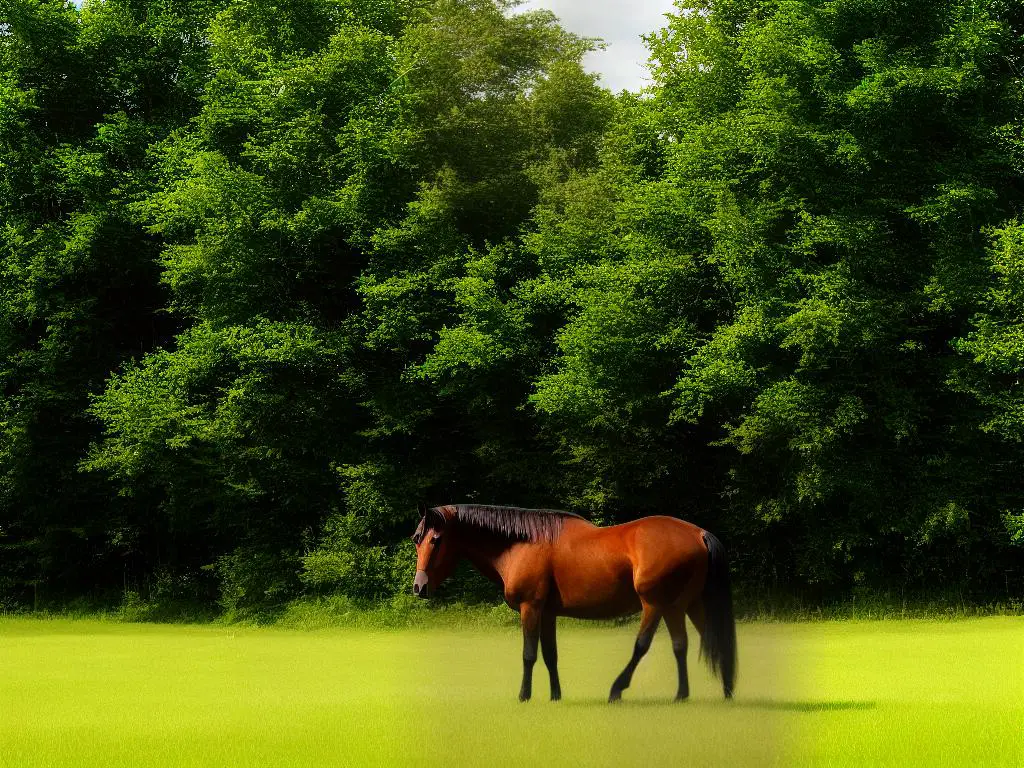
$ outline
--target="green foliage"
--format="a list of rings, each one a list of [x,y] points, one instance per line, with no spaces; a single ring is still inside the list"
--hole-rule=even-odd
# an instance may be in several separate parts
[[[970,350],[989,329],[962,337],[986,290],[986,228],[1002,228],[1021,206],[1019,158],[1005,128],[1019,116],[1021,88],[1009,62],[1020,56],[1020,18],[1009,6],[946,2],[903,4],[861,2],[738,2],[685,6],[651,42],[658,84],[656,100],[675,128],[667,153],[664,177],[688,190],[702,182],[708,244],[702,249],[719,274],[713,284],[730,306],[704,341],[681,366],[674,419],[721,427],[720,444],[738,452],[728,460],[729,524],[751,546],[797,548],[788,567],[765,552],[764,573],[777,578],[781,566],[809,581],[837,582],[850,577],[858,562],[877,580],[893,568],[921,578],[933,557],[978,575],[999,573],[1000,565],[971,563],[969,549],[994,531],[1002,494],[1016,494],[1017,481],[987,460],[1001,448],[978,430],[978,410],[961,395],[971,375],[951,349]]]
[[[985,409],[986,419],[980,427],[986,431],[995,433],[1015,443],[1024,441],[1024,391],[1020,379],[1024,364],[1024,227],[1016,219],[1006,226],[992,231],[991,267],[995,283],[984,298],[981,309],[974,319],[974,330],[957,343],[958,350],[971,357],[976,366],[960,373],[953,381],[979,400]]]
[[[111,479],[135,504],[160,509],[154,526],[188,548],[193,567],[216,560],[224,587],[222,600],[232,611],[267,593],[257,576],[285,552],[306,547],[301,578],[312,589],[334,588],[359,597],[381,597],[405,586],[409,547],[393,547],[411,521],[403,512],[431,484],[466,458],[431,455],[454,431],[480,417],[449,414],[416,373],[416,362],[456,316],[442,301],[467,279],[474,246],[484,248],[489,237],[508,237],[526,219],[537,195],[529,171],[557,149],[569,160],[594,152],[601,121],[592,116],[575,128],[566,124],[598,101],[607,114],[611,102],[578,67],[587,45],[559,29],[549,13],[509,14],[493,3],[390,4],[370,13],[356,4],[298,1],[275,9],[272,23],[261,6],[234,2],[213,18],[209,26],[210,70],[199,110],[188,123],[148,147],[154,183],[130,208],[149,234],[164,242],[158,261],[171,308],[188,327],[173,342],[113,376],[90,410],[106,430],[82,466]],[[243,555],[219,555],[238,546],[258,565],[242,568]],[[430,434],[423,422],[449,427]]]
[[[280,605],[295,594],[297,586],[295,556],[288,552],[269,553],[265,548],[239,547],[230,553],[219,557],[213,565],[220,584],[220,604],[229,619],[242,619],[259,614],[269,606]]]
[[[149,182],[145,160],[148,145],[188,119],[198,105],[207,56],[195,33],[205,25],[203,4],[194,4],[187,13],[159,3],[104,2],[78,9],[67,3],[8,1],[0,4],[0,269],[0,512],[6,556],[0,568],[6,599],[40,599],[40,592],[73,595],[94,581],[118,577],[117,556],[129,554],[107,534],[121,527],[123,512],[102,480],[80,476],[75,468],[97,430],[86,410],[90,396],[121,363],[167,340],[173,324],[158,312],[165,300],[157,282],[157,244],[137,226],[129,207]]]
[[[385,600],[408,590],[415,502],[474,501],[573,508],[607,524],[650,513],[678,514],[721,534],[745,583],[829,600],[853,590],[945,587],[1006,600],[1019,589],[1024,425],[1024,138],[1024,17],[1015,3],[962,0],[736,0],[680,2],[664,28],[648,36],[654,82],[645,94],[610,95],[580,65],[593,42],[567,33],[547,11],[524,12],[505,0],[287,0],[272,7],[249,0],[182,3],[0,1],[0,584],[2,606],[121,591],[132,616],[181,599],[210,600],[212,579],[229,614],[254,615],[303,591]],[[468,600],[481,594],[479,581],[460,573],[450,592]]]
[[[302,582],[318,591],[338,591],[343,594],[362,599],[378,599],[391,596],[407,585],[409,573],[415,570],[415,550],[403,538],[398,546],[383,546],[373,543],[380,540],[379,532],[394,526],[395,509],[401,509],[403,497],[414,491],[383,462],[378,464],[368,463],[339,467],[338,472],[345,497],[343,510],[335,511],[325,522],[322,537],[317,546],[302,557]]]

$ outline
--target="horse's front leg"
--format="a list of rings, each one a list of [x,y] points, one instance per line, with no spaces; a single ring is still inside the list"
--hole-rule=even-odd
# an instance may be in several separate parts
[[[522,703],[531,699],[532,693],[532,678],[533,668],[537,658],[537,652],[542,614],[541,607],[530,603],[525,602],[520,605],[521,620],[523,635],[523,676],[519,699]]]
[[[551,701],[557,701],[561,699],[561,691],[557,665],[558,657],[556,639],[556,625],[557,617],[553,612],[547,611],[542,614],[540,637],[543,658],[549,672],[551,696]]]

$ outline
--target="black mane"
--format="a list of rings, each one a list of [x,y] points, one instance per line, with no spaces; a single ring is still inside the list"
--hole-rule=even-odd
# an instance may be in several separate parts
[[[524,508],[501,506],[464,504],[435,507],[434,510],[448,518],[470,525],[476,526],[509,538],[527,541],[554,541],[561,531],[565,518],[585,519],[579,515],[561,510]]]

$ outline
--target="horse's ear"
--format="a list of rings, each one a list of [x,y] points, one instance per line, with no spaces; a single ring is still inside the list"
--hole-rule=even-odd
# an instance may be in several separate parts
[[[419,501],[417,507],[421,518],[426,518],[428,510],[424,502]]]

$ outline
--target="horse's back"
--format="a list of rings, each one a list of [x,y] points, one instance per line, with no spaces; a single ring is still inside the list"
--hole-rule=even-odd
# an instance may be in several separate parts
[[[707,559],[700,528],[684,521],[666,516],[652,516],[616,526],[600,528],[581,521],[567,521],[553,553],[553,571],[556,607],[561,614],[586,618],[595,618],[625,615],[639,610],[641,597],[664,601],[702,587]]]

